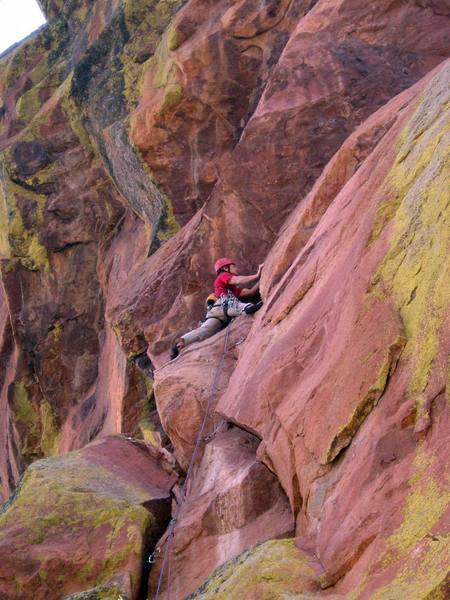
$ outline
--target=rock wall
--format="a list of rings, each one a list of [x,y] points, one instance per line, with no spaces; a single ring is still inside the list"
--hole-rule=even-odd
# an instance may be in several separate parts
[[[0,57],[0,491],[3,502],[15,493],[0,519],[0,541],[8,549],[17,508],[30,502],[29,484],[44,463],[55,483],[62,511],[82,520],[81,507],[71,499],[70,451],[90,452],[92,440],[126,440],[107,436],[121,433],[136,439],[167,472],[164,499],[172,490],[172,525],[160,541],[146,591],[145,560],[168,517],[158,513],[155,533],[149,533],[146,499],[139,497],[132,522],[140,541],[128,555],[121,545],[105,562],[88,549],[79,565],[90,577],[74,577],[60,550],[65,531],[57,528],[47,549],[54,558],[49,569],[40,558],[40,542],[23,537],[31,558],[27,567],[13,553],[0,580],[0,595],[10,598],[46,597],[59,575],[67,582],[55,597],[146,597],[175,598],[199,597],[284,598],[294,593],[350,600],[374,598],[446,598],[450,557],[448,443],[450,326],[448,116],[450,9],[445,1],[278,0],[135,0],[52,2],[41,2],[49,24]],[[168,362],[168,350],[175,337],[196,325],[213,282],[212,264],[219,255],[232,255],[243,273],[265,261],[261,287],[264,306],[254,317],[241,316],[227,329]],[[101,452],[108,464],[115,459],[118,442],[108,442]],[[29,517],[32,532],[46,507],[44,500]],[[201,449],[184,483],[198,435]],[[82,469],[80,486],[90,486],[90,468]],[[293,566],[287,574],[278,564],[278,552]],[[138,456],[130,453],[130,469],[140,469]],[[31,576],[11,581],[15,569]],[[147,486],[160,476],[149,470]],[[206,430],[199,433],[207,405]]]

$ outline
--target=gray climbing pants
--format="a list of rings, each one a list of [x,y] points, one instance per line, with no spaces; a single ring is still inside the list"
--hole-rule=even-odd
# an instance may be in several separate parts
[[[225,299],[227,300],[226,316],[223,305],[225,300],[218,302],[206,313],[206,320],[197,328],[181,336],[181,338],[186,346],[196,342],[202,341],[210,337],[220,331],[224,325],[228,324],[232,318],[243,314],[245,308],[250,304],[240,302],[236,297],[229,297]]]
[[[223,328],[223,323],[217,318],[207,318],[201,325],[201,326],[183,335],[181,338],[184,342],[185,346],[192,344],[192,343],[202,341],[212,336]]]

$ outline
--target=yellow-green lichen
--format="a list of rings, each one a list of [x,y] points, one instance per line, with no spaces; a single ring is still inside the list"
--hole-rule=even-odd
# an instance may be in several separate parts
[[[399,565],[388,583],[371,593],[370,600],[390,600],[404,598],[410,600],[426,600],[437,599],[444,588],[450,562],[450,538],[445,527],[440,525],[450,504],[450,474],[447,467],[443,468],[437,481],[434,474],[436,458],[426,451],[424,442],[417,450],[408,484],[409,491],[402,509],[402,520],[398,528],[386,539],[385,549],[371,571],[379,574],[391,570],[394,565]],[[357,587],[350,593],[346,595],[345,600],[358,600],[370,579],[367,572]]]
[[[51,330],[54,342],[59,341],[61,337],[64,330],[63,325],[59,320],[54,322]]]
[[[316,576],[306,556],[296,548],[294,540],[272,540],[255,546],[216,569],[211,576],[189,599],[208,600],[227,600],[231,598],[245,598],[247,594],[258,592],[258,597],[262,600],[272,600],[289,597],[316,589],[318,585]]]
[[[6,201],[6,197],[5,195],[2,181],[4,181],[5,174],[2,169],[0,164],[0,259],[3,258],[9,259],[11,255],[8,235],[9,225],[8,211]]]
[[[406,503],[404,519],[400,527],[389,539],[390,546],[395,552],[399,552],[405,555],[415,544],[429,533],[434,525],[439,519],[448,507],[450,503],[450,487],[445,488],[432,479],[412,490],[407,499]]]
[[[40,414],[42,427],[41,446],[44,456],[53,456],[58,454],[59,440],[59,434],[52,408],[49,402],[45,398],[41,401],[40,408]]]
[[[180,84],[169,84],[165,89],[165,94],[162,102],[160,106],[159,113],[161,115],[178,103],[182,97],[183,93],[183,89]]]
[[[36,458],[40,453],[40,446],[39,442],[40,436],[40,421],[38,412],[30,400],[25,380],[17,380],[14,385],[14,391],[12,407],[21,442],[20,451],[23,458],[28,461]]]
[[[391,600],[395,599],[422,600],[430,600],[434,598],[438,599],[443,587],[442,583],[446,580],[450,558],[450,535],[427,540],[418,553],[418,560],[412,560],[402,568],[391,582],[371,594],[371,600]]]
[[[84,460],[78,451],[64,456],[35,462],[26,472],[19,493],[6,511],[0,515],[0,542],[4,543],[3,537],[8,535],[8,528],[12,523],[27,535],[21,539],[27,543],[27,550],[36,545],[42,545],[42,550],[36,556],[41,562],[43,572],[47,571],[46,560],[50,559],[54,567],[54,559],[45,552],[45,541],[69,533],[74,538],[84,539],[88,535],[93,539],[104,540],[104,554],[97,553],[95,558],[78,565],[80,582],[91,586],[107,583],[126,563],[128,571],[130,564],[139,568],[144,536],[153,522],[154,517],[140,504],[148,499],[148,494],[119,478],[111,478],[111,472],[101,466]],[[64,561],[57,567],[61,577],[73,578],[73,565]]]
[[[183,96],[182,77],[182,73],[174,57],[168,47],[166,42],[160,44],[153,58],[149,62],[150,68],[147,77],[151,77],[152,81],[144,84],[155,86],[163,91],[163,96],[160,102],[158,111],[161,116],[168,110],[177,104]]]
[[[67,117],[73,132],[77,137],[83,147],[89,151],[95,152],[98,157],[100,156],[98,151],[96,148],[91,142],[89,135],[82,122],[82,115],[78,109],[73,99],[70,95],[71,83],[72,85],[73,71],[67,78],[61,88],[61,105]]]
[[[175,235],[180,229],[180,225],[176,219],[173,210],[173,206],[168,197],[164,195],[164,205],[161,217],[158,224],[155,236],[159,244],[163,243]]]
[[[15,585],[17,594],[20,595],[23,593],[23,583],[21,579],[17,576],[16,576],[14,580]]]
[[[18,118],[25,123],[29,123],[42,107],[41,94],[44,88],[40,86],[36,86],[20,96],[15,107]]]
[[[440,334],[450,303],[450,263],[448,259],[450,247],[450,190],[448,168],[450,122],[446,109],[445,79],[438,78],[433,81],[433,92],[421,98],[416,112],[402,133],[397,149],[397,156],[387,182],[391,199],[382,205],[374,233],[375,238],[382,223],[391,222],[391,235],[390,248],[373,281],[373,288],[387,288],[393,292],[403,322],[408,340],[404,355],[413,363],[413,372],[410,381],[409,392],[417,401],[417,418],[422,417],[425,404],[425,392],[439,347]]]
[[[431,474],[436,458],[425,451],[422,443],[417,450],[413,466],[413,471],[409,480],[410,492],[407,497],[404,509],[404,516],[401,525],[389,538],[389,548],[396,554],[406,555],[413,547],[431,531],[433,526],[437,523],[450,504],[450,470],[447,465],[442,465],[439,483]]]
[[[48,257],[46,248],[39,242],[37,236],[30,236],[30,239],[27,251],[27,256],[23,260],[24,265],[31,269],[41,269],[47,266],[48,262]]]
[[[139,421],[139,427],[142,437],[144,441],[156,447],[160,447],[160,440],[159,435],[156,430],[155,425],[147,419],[145,418]]]
[[[49,268],[48,257],[46,249],[39,241],[37,231],[25,227],[18,205],[19,197],[23,203],[33,204],[35,213],[35,219],[39,219],[44,205],[46,201],[45,197],[39,195],[28,191],[10,181],[3,188],[3,194],[6,206],[8,222],[7,226],[8,236],[9,258],[17,258],[22,265],[30,270],[40,270]]]
[[[367,244],[370,245],[377,240],[385,227],[394,217],[400,205],[401,201],[400,197],[398,195],[394,195],[383,202],[379,207],[376,214],[373,228]]]
[[[35,425],[36,421],[36,415],[32,405],[29,399],[25,384],[22,380],[20,380],[15,382],[14,389],[14,412],[17,420],[27,425]]]
[[[92,559],[88,561],[79,569],[78,574],[78,578],[84,581],[90,578],[90,577],[96,566],[96,560]]]
[[[174,51],[179,45],[179,36],[176,28],[174,25],[170,25],[167,31],[167,46],[170,51]]]
[[[29,77],[33,84],[36,84],[48,69],[45,53],[39,53],[41,38],[37,37],[29,43],[21,44],[7,57],[6,75],[5,80],[7,85],[12,87],[19,77],[23,77],[25,73]]]

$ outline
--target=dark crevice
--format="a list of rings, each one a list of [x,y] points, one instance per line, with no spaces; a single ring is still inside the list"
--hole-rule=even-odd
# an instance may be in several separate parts
[[[49,195],[55,192],[57,188],[56,184],[49,182],[41,184],[35,183],[37,184],[31,184],[17,178],[13,176],[10,177],[11,182],[20,187],[28,191],[39,194],[44,195]]]
[[[390,346],[388,359],[389,365],[387,376],[382,390],[369,390],[368,394],[357,407],[351,420],[333,440],[328,451],[327,456],[326,464],[335,464],[343,455],[372,411],[379,403],[385,394],[388,388],[393,375],[395,373],[401,354],[406,343],[406,338],[400,337],[397,341]]]
[[[87,240],[89,241],[85,241],[71,242],[57,248],[48,248],[48,250],[56,254],[57,253],[63,252],[70,249],[74,247],[80,246],[87,245],[91,244],[94,240]]]
[[[165,501],[157,500],[151,500],[141,505],[150,512],[153,518],[149,522],[148,528],[144,535],[142,570],[141,582],[139,591],[137,596],[137,600],[147,600],[148,594],[148,583],[151,566],[149,561],[149,557],[155,549],[157,543],[168,527],[171,517],[171,504],[170,500]]]

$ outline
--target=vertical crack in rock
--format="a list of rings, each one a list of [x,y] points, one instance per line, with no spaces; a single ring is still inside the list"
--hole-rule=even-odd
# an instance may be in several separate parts
[[[333,439],[326,453],[325,457],[320,463],[324,465],[335,460],[343,450],[349,445],[361,426],[373,409],[378,403],[386,389],[390,378],[393,374],[396,368],[401,353],[406,343],[406,338],[400,335],[395,342],[387,349],[385,360],[376,379],[365,395],[359,402],[352,414],[348,422]]]

